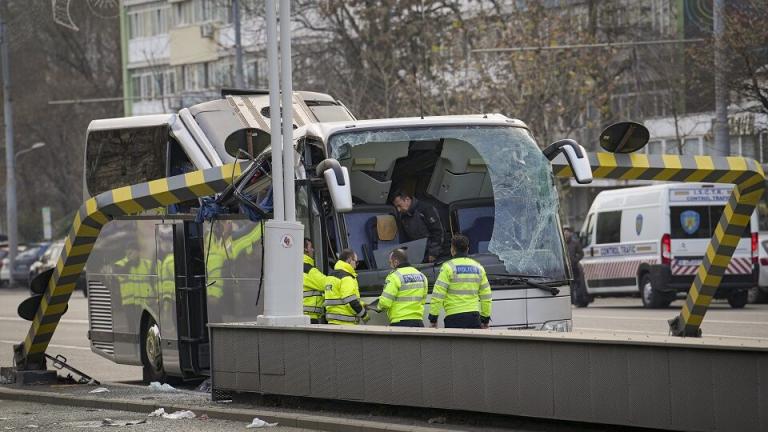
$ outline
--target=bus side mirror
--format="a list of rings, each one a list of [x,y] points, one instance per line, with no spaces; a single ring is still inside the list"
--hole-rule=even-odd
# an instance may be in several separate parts
[[[335,210],[339,212],[346,212],[351,211],[353,207],[352,202],[351,189],[348,171],[346,167],[342,167],[337,160],[329,158],[324,160],[318,164],[316,169],[317,175],[324,178],[330,193]]]
[[[575,141],[571,139],[562,139],[552,144],[543,150],[543,154],[551,161],[560,153],[564,154],[568,163],[572,170],[576,179],[579,184],[588,184],[592,182],[592,170],[585,149]]]

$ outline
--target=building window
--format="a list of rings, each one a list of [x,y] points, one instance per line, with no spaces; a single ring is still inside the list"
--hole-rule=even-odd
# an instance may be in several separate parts
[[[663,141],[659,140],[653,140],[655,141],[650,141],[647,146],[648,151],[647,149],[648,154],[662,154],[662,149]]]
[[[685,138],[683,142],[683,155],[700,155],[699,142],[699,138]]]
[[[198,63],[194,64],[184,65],[183,69],[184,71],[184,84],[183,88],[186,90],[202,90],[208,88],[206,63]]]
[[[137,10],[131,10],[128,14],[128,23],[129,39],[149,37],[168,33],[168,7],[155,7]]]
[[[226,2],[219,2],[212,0],[188,0],[190,1],[179,2],[174,4],[174,26],[181,26],[197,24],[212,21],[216,15],[221,14],[222,6],[226,7]],[[218,4],[224,3],[224,5]]]

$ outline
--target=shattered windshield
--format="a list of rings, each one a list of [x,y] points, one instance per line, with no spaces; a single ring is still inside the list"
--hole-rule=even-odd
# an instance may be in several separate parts
[[[550,165],[527,130],[515,127],[466,125],[459,126],[423,128],[398,128],[339,133],[331,136],[329,143],[332,157],[338,160],[349,159],[354,146],[376,143],[392,143],[458,140],[470,144],[484,160],[490,174],[494,205],[494,226],[487,250],[501,258],[508,273],[539,276],[559,280],[566,278],[562,239],[558,221],[558,197],[554,184]]]

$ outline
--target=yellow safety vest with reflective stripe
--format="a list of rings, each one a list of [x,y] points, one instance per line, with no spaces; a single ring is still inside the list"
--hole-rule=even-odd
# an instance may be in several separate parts
[[[437,316],[441,309],[445,310],[446,316],[468,312],[480,312],[481,317],[490,318],[491,312],[492,292],[484,268],[474,260],[466,257],[456,257],[443,264],[439,275],[434,285],[430,307],[430,315]]]
[[[358,313],[350,306],[350,302],[357,300],[364,306],[360,299],[358,284],[356,278],[357,275],[353,267],[344,261],[338,261],[334,267],[335,271],[325,278],[325,298],[324,302],[327,322],[331,324],[353,325],[358,324],[359,320],[365,315],[365,307]]]
[[[326,276],[315,267],[314,259],[304,254],[303,263],[304,261],[303,289],[303,313],[313,319],[319,319],[324,313],[324,296]]]
[[[119,286],[121,297],[121,303],[124,305],[145,305],[145,300],[152,295],[152,278],[150,278],[152,269],[152,265],[150,261],[145,259],[138,259],[135,265],[129,266],[129,262],[128,258],[123,258],[114,264],[121,268],[118,272],[117,279]]]
[[[428,291],[428,282],[427,277],[414,267],[406,266],[395,270],[387,276],[382,294],[379,298],[378,309],[386,311],[390,323],[396,323],[405,320],[422,320],[424,316],[424,307]]]

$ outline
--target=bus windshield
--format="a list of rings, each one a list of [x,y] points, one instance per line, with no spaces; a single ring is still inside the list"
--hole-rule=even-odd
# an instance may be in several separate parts
[[[391,184],[390,194],[404,178],[414,178],[408,186],[418,194],[450,210],[453,218],[450,225],[455,233],[456,215],[476,221],[483,221],[484,229],[491,234],[488,241],[475,242],[474,253],[490,252],[500,259],[508,273],[534,276],[555,280],[566,279],[563,242],[558,221],[558,199],[550,164],[526,129],[509,126],[462,125],[458,126],[386,128],[336,133],[329,138],[329,149],[332,157],[351,170],[353,194],[358,200],[371,190],[369,186],[355,194],[355,180],[361,178],[373,185]],[[476,201],[485,195],[488,199],[488,209],[468,209],[462,203]],[[392,160],[391,164],[384,163],[388,158]]]

